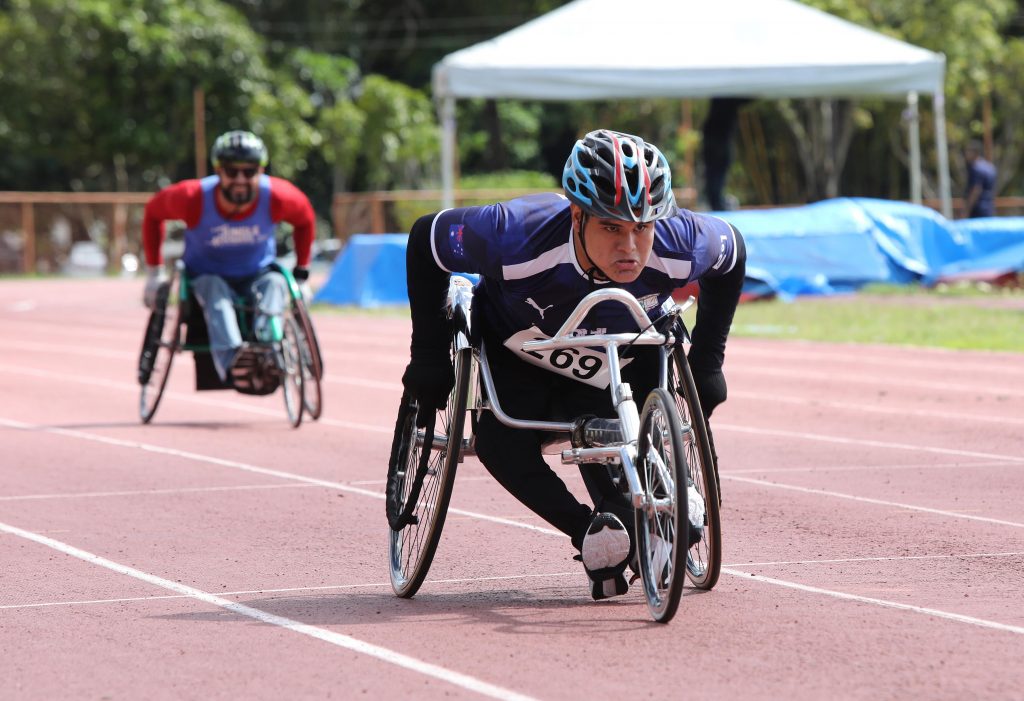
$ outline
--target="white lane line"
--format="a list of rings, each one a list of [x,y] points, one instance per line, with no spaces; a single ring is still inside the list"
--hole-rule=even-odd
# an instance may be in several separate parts
[[[107,438],[81,432],[46,428],[0,418],[0,424],[25,430],[39,430],[124,447],[146,450],[258,473],[288,478],[381,499],[385,498],[384,494],[336,483],[230,461],[154,446]],[[940,612],[882,600],[875,600],[789,582],[760,577],[760,580],[792,588],[884,606],[934,615],[964,623],[985,627],[1024,633],[1024,629],[1018,630],[1011,626],[951,613]],[[472,517],[499,524],[565,538],[564,534],[554,530],[512,520],[493,517],[450,507],[449,512]],[[759,576],[723,567],[723,572],[734,576],[749,577]],[[947,515],[963,518],[965,516],[948,511]]]
[[[791,561],[774,561],[727,564],[723,567],[740,568],[745,567],[787,565],[810,565],[867,562],[925,560],[995,558],[1024,556],[1024,551],[1017,552],[981,553],[942,555],[890,556],[826,559],[795,560]]]
[[[123,352],[89,348],[75,349],[73,353],[64,346],[57,346],[50,344],[22,342],[5,342],[4,348],[28,351],[34,353],[44,352],[65,355],[87,356],[128,361],[137,361],[138,355]],[[356,377],[340,376],[330,373],[325,373],[324,381],[333,384],[339,384],[377,389],[392,390],[401,392],[403,388],[400,382],[386,382]]]
[[[888,556],[871,557],[730,563],[722,566],[728,568],[739,568],[761,566],[840,564],[867,562],[894,562],[924,560],[959,560],[1016,557],[1024,557],[1024,551],[995,553],[972,553],[952,555]],[[389,588],[391,582],[370,582],[352,584],[258,589],[216,592],[217,596],[237,596],[250,595]],[[184,595],[164,595],[84,600],[76,600],[0,605],[0,610],[138,602],[188,598]],[[462,578],[427,579],[424,584],[473,584],[528,579],[580,578],[579,571],[542,573]]]
[[[936,447],[928,445],[909,444],[860,438],[850,438],[805,432],[747,427],[734,424],[712,422],[712,429],[716,432],[720,430],[756,435],[797,439],[862,447],[867,446],[888,449],[908,450],[916,452],[925,452],[946,455],[953,455],[990,460],[1024,463],[1024,456],[993,453]]]
[[[1024,418],[1009,416],[978,415],[974,413],[942,411],[901,407],[880,407],[854,403],[793,396],[782,396],[770,393],[760,393],[729,389],[729,396],[773,403],[783,403],[816,408],[821,407],[868,413],[935,418],[954,421],[962,423],[966,421],[1008,424],[1013,425],[1024,425]]]
[[[804,382],[814,380],[844,384],[855,384],[877,386],[881,379],[877,376],[853,376],[846,374],[840,376],[835,373],[810,371],[805,368],[797,370],[787,370],[772,366],[755,366],[744,364],[730,365],[729,371],[764,377],[796,378]],[[1024,389],[1011,389],[1006,387],[984,386],[973,384],[958,384],[945,381],[935,381],[913,380],[902,377],[886,376],[883,381],[890,386],[898,386],[941,391],[944,396],[967,396],[990,395],[994,397],[1003,396],[1024,396]]]
[[[0,501],[5,502],[37,500],[90,498],[103,497],[144,496],[212,492],[224,492],[228,491],[295,488],[310,488],[315,485],[303,484],[264,484],[258,485],[221,486],[217,487],[189,487],[162,489],[120,491],[37,494],[4,496],[0,496]]]
[[[81,560],[200,601],[267,624],[276,626],[320,640],[448,683],[492,698],[510,701],[526,701],[533,698],[459,672],[345,635],[266,612],[118,563],[59,541],[0,522],[0,530],[40,544]]]
[[[723,567],[721,572],[746,579],[765,583],[809,593],[824,595],[834,598],[923,614],[939,618],[986,628],[1024,635],[1024,627],[1010,625],[930,608],[922,607],[836,591],[764,576]]]
[[[43,608],[47,607],[139,602],[189,598],[186,594],[129,597],[102,599],[63,601],[0,605],[0,610],[11,609]],[[247,595],[349,590],[387,588],[391,586],[390,582],[374,582],[343,585],[330,585],[307,587],[278,588],[216,592],[215,596],[238,596]],[[548,578],[580,577],[580,572],[558,572],[556,573],[506,575],[469,578],[428,579],[423,583],[428,584],[474,584],[482,582]]]
[[[325,381],[334,384],[340,384],[392,391],[396,392],[400,394],[403,390],[403,385],[399,382],[387,382],[360,378],[345,376],[338,376],[331,373],[324,373]]]
[[[1007,362],[1001,365],[971,361],[979,360],[978,355],[970,356],[970,360],[965,361],[963,351],[935,348],[901,348],[886,345],[885,350],[902,350],[901,355],[910,357],[895,357],[894,352],[880,358],[863,353],[852,353],[830,349],[809,351],[788,346],[784,348],[758,349],[741,343],[730,345],[730,358],[754,357],[775,362],[800,361],[824,362],[839,361],[854,364],[880,365],[886,368],[904,367],[916,370],[927,368],[961,374],[972,372],[989,372],[1001,375],[1012,374],[1024,374],[1024,369],[1019,368],[1020,355],[1004,352],[991,352],[992,360]],[[945,359],[926,360],[921,357],[925,353],[946,355]],[[881,349],[874,345],[868,352]]]
[[[0,372],[7,372],[63,382],[70,382],[135,394],[139,393],[139,384],[134,384],[85,378],[74,375],[0,363]],[[280,417],[284,413],[279,410],[272,410],[249,404],[207,398],[193,394],[181,393],[167,390],[163,396],[174,400],[227,409],[264,416]],[[368,424],[321,417],[316,423],[347,429],[389,435],[393,435],[393,428],[385,427],[375,424]]]
[[[35,300],[27,299],[11,303],[6,306],[7,310],[17,313],[22,313],[30,311],[36,308],[37,304]]]
[[[919,506],[904,503],[859,496],[822,489],[814,489],[792,485],[788,485],[750,478],[726,475],[722,474],[721,478],[761,486],[821,496],[826,496],[859,502],[927,513],[1020,528],[1024,528],[1024,523],[971,515],[965,513]]]
[[[879,470],[887,471],[946,469],[954,468],[959,469],[994,467],[1008,467],[1015,468],[1022,467],[1021,463],[1010,462],[1005,461],[929,463],[893,464],[868,464],[837,466],[819,466],[784,468],[763,467],[765,468],[729,469],[728,475],[761,474],[813,473],[824,472],[843,472],[854,471],[859,472]]]
[[[123,360],[138,360],[138,354],[126,353],[125,352],[78,346],[59,345],[42,343],[35,343],[23,341],[4,342],[4,349],[10,349],[28,351],[35,353],[51,353],[70,356],[84,356]]]
[[[237,469],[258,474],[277,477],[362,495],[384,500],[385,494],[334,481],[308,477],[303,475],[261,467],[238,461],[229,460],[135,441],[128,441],[75,430],[48,427],[0,418],[0,425],[24,431],[50,433],[120,447],[176,457],[183,459]],[[508,519],[450,507],[448,512],[500,524],[510,525],[560,537],[568,537],[553,529],[521,523]]]
[[[72,437],[105,444],[161,454],[243,470],[255,473],[283,478],[378,498],[385,498],[382,494],[348,484],[308,477],[294,473],[255,466],[250,464],[133,441],[127,441],[74,430],[45,427],[0,418],[0,425],[27,431],[39,431]],[[1020,523],[950,511],[942,510],[824,490],[813,489],[724,474],[721,479],[750,483],[757,485],[892,507],[1020,528],[1024,527],[1024,523]],[[448,512],[491,522],[519,527],[562,537],[567,537],[556,530],[515,521],[510,519],[450,507]]]

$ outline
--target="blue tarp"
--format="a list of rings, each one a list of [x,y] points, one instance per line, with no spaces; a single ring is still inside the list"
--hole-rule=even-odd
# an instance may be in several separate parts
[[[929,285],[944,279],[969,277],[991,279],[1007,273],[1024,270],[1024,216],[950,221],[931,209],[902,202],[865,198],[840,198],[799,207],[713,213],[733,223],[743,234],[748,248],[748,275],[752,288],[761,287],[782,295],[821,294],[849,291],[871,282],[900,283],[919,281]],[[403,234],[369,235],[354,235],[336,262],[327,283],[315,295],[314,302],[371,306],[407,303],[404,259],[407,236]]]
[[[357,234],[350,238],[343,252],[337,257],[327,281],[314,295],[313,302],[323,302],[341,305],[355,305],[366,307],[408,303],[405,269],[405,253],[408,236],[404,234]]]
[[[822,294],[853,289],[872,282],[901,284],[916,281],[928,284],[955,277],[994,278],[1007,273],[1024,270],[1024,216],[951,221],[930,208],[897,201],[863,198],[840,198],[800,207],[715,213],[734,224],[743,234],[748,247],[748,276],[783,294]]]

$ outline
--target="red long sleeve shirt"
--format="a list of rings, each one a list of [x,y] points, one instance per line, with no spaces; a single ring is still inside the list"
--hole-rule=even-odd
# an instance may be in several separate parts
[[[183,220],[190,229],[200,222],[203,204],[203,194],[199,179],[189,179],[164,188],[150,199],[145,208],[142,229],[143,247],[147,265],[158,265],[162,263],[161,249],[164,238],[164,221],[169,220]],[[273,223],[284,221],[293,226],[293,238],[297,265],[306,267],[310,263],[312,243],[314,239],[315,216],[311,205],[305,194],[289,181],[270,175],[271,185],[270,213]],[[225,221],[246,219],[255,206],[255,202],[241,212],[231,215],[227,214],[218,207],[218,212]]]

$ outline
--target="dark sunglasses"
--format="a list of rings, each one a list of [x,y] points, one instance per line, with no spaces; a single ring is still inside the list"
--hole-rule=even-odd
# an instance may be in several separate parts
[[[245,167],[241,168],[225,165],[223,168],[224,174],[230,179],[234,179],[238,174],[242,174],[246,179],[252,178],[258,173],[258,167]]]

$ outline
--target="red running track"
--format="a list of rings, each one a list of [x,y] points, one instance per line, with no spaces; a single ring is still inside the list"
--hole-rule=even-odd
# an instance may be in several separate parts
[[[407,344],[407,320],[316,313],[327,369],[324,418],[294,431],[287,426],[280,393],[266,398],[193,391],[190,358],[180,355],[153,425],[137,422],[136,358],[146,314],[140,307],[141,282],[129,280],[7,280],[0,290],[0,699],[642,698],[721,699],[1022,699],[1024,688],[1024,355],[733,339],[727,363],[732,398],[714,417],[723,475],[725,562],[722,580],[710,594],[688,589],[676,619],[667,626],[651,623],[639,588],[616,600],[593,603],[568,543],[516,503],[471,459],[460,468],[449,522],[429,579],[412,601],[394,598],[387,577],[383,481]],[[582,487],[572,468],[559,466],[576,490]]]

